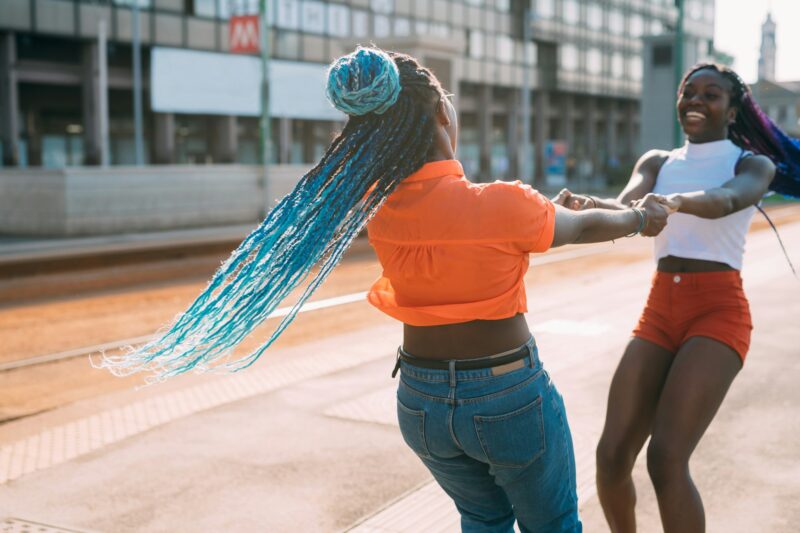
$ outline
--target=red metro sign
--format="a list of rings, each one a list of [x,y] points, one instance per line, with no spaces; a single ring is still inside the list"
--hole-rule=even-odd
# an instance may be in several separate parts
[[[239,53],[243,54],[256,53],[260,52],[260,46],[259,15],[248,15],[246,16],[232,16],[229,21],[229,49],[231,53]]]

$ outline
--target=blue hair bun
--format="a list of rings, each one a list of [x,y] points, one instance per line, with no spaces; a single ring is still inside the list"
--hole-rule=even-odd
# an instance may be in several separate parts
[[[333,106],[347,114],[359,116],[372,112],[382,114],[395,104],[401,92],[401,87],[398,69],[393,59],[385,52],[379,49],[358,47],[353,53],[341,57],[332,64],[328,72],[326,95]]]

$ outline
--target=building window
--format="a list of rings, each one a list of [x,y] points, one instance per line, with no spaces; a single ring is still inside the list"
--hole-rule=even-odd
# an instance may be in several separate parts
[[[113,0],[113,3],[119,5],[132,6],[137,2],[134,0]],[[148,8],[152,7],[153,0],[138,0],[139,7],[144,8]]]
[[[476,58],[482,58],[485,52],[484,47],[484,35],[482,32],[470,30],[468,40],[468,53],[469,57]]]
[[[554,0],[536,0],[536,7],[535,12],[538,17],[545,18],[551,18],[555,15]]]
[[[497,57],[500,61],[508,63],[513,62],[514,58],[514,44],[512,38],[506,35],[498,35],[496,46]]]
[[[371,0],[370,4],[373,11],[377,13],[384,14],[389,14],[393,13],[394,9],[394,0]]]
[[[641,58],[637,56],[632,56],[629,60],[629,74],[630,78],[637,81],[642,79],[643,75],[643,64]]]
[[[624,73],[624,62],[623,57],[621,53],[616,52],[611,55],[611,74],[615,79],[619,79],[623,77]]]
[[[631,36],[637,38],[642,36],[644,31],[644,26],[642,17],[639,15],[632,15],[630,19],[630,32]]]
[[[496,0],[496,6],[499,11],[506,12],[510,11],[510,8],[511,0]]]
[[[570,71],[574,71],[578,69],[578,50],[574,45],[566,44],[561,47],[561,67],[566,70]]]
[[[411,31],[411,22],[409,18],[399,17],[394,20],[394,36],[406,36],[410,35]]]
[[[374,20],[374,35],[379,38],[389,37],[391,30],[390,18],[386,16],[382,15],[376,15],[373,20]]]
[[[587,60],[587,69],[589,73],[596,75],[602,73],[603,69],[603,56],[600,50],[595,48],[592,48],[588,50],[586,58]]]
[[[194,0],[194,14],[198,16],[207,17],[216,17],[216,4],[215,0]],[[130,2],[131,5],[134,2]]]
[[[609,12],[609,25],[611,32],[615,34],[620,35],[624,33],[624,18],[621,12],[616,10],[614,10]]]
[[[529,42],[524,44],[524,46],[526,57],[522,60],[529,65],[537,65],[537,48],[535,42]]]
[[[431,34],[437,37],[444,38],[448,38],[450,34],[450,30],[448,25],[444,23],[433,23],[431,26]]]
[[[428,35],[430,32],[430,24],[425,20],[415,20],[415,31],[417,35]]]
[[[365,37],[369,35],[369,17],[368,13],[364,11],[357,11],[353,11],[353,20],[352,18],[353,26],[353,36],[359,38]]]
[[[318,1],[307,1],[302,2],[302,26],[304,31],[311,33],[322,34],[325,30],[325,4]]]
[[[300,4],[294,0],[278,0],[277,5],[276,27],[283,29],[299,29],[300,25]]]
[[[653,19],[650,23],[650,35],[660,35],[664,30],[664,26],[661,21],[657,19]]]
[[[328,14],[327,22],[328,34],[337,37],[345,37],[349,35],[350,31],[350,16],[349,9],[345,6],[334,4],[328,4],[327,8]]]
[[[603,26],[603,12],[600,6],[593,3],[588,6],[588,23],[589,27],[595,30],[600,30]]]
[[[580,18],[580,11],[579,6],[576,0],[564,0],[562,6],[562,16],[565,23],[573,25],[578,25]]]

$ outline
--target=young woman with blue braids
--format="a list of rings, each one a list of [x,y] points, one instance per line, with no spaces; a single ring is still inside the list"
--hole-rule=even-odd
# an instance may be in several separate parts
[[[559,200],[573,209],[624,209],[633,199],[655,197],[675,213],[668,226],[655,240],[657,268],[648,302],[613,378],[609,394],[605,427],[597,449],[597,486],[601,503],[612,532],[634,532],[636,495],[631,475],[636,457],[649,436],[647,467],[656,491],[664,532],[696,533],[706,529],[702,501],[689,473],[689,459],[743,364],[749,346],[752,323],[740,276],[746,234],[757,205],[768,190],[796,197],[800,196],[800,142],[786,136],[758,107],[745,83],[729,68],[701,63],[687,73],[678,88],[677,115],[689,141],[682,147],[669,152],[655,150],[645,154],[636,165],[629,183],[615,201],[561,191]]]
[[[581,531],[576,498],[574,455],[563,402],[538,359],[538,351],[523,314],[527,309],[524,279],[530,254],[568,243],[599,242],[637,233],[656,235],[666,224],[667,210],[653,198],[621,211],[574,212],[556,205],[525,184],[500,182],[475,185],[466,180],[455,154],[458,130],[455,110],[435,76],[410,56],[362,47],[331,64],[327,89],[328,99],[350,118],[321,160],[224,263],[204,291],[159,339],[125,355],[106,358],[103,364],[119,375],[148,370],[161,380],[193,369],[205,369],[218,365],[233,371],[252,365],[289,324],[300,307],[325,278],[369,220],[369,238],[385,271],[369,292],[369,302],[405,324],[395,372],[401,370],[397,409],[402,436],[453,500],[461,514],[463,531],[511,532],[516,519],[522,532]],[[228,358],[234,347],[275,309],[282,299],[307,278],[316,264],[320,266],[292,311],[258,350],[238,360]]]

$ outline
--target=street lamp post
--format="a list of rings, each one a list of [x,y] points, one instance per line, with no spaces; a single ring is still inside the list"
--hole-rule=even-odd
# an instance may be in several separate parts
[[[262,73],[261,94],[260,141],[260,156],[262,164],[263,204],[263,214],[264,218],[269,213],[271,201],[269,194],[269,165],[271,157],[271,132],[269,110],[269,23],[267,19],[267,0],[260,0],[259,4],[260,44],[260,53]]]
[[[675,55],[674,63],[675,69],[675,76],[676,84],[679,83],[683,74],[684,66],[684,11],[685,0],[675,0],[675,4],[678,10],[678,16],[675,34],[675,43],[674,47]],[[679,147],[682,143],[683,136],[681,126],[676,116],[673,128],[673,138],[675,147]]]
[[[533,62],[531,55],[531,33],[532,11],[529,4],[524,10],[523,21],[523,50],[524,60],[522,86],[522,100],[521,104],[522,122],[522,146],[521,155],[522,163],[521,168],[522,182],[533,184],[534,181],[531,168],[532,156],[530,148],[531,146],[531,139],[530,121],[531,117],[530,100],[531,94],[530,71]]]
[[[133,85],[134,123],[135,149],[135,162],[137,166],[143,166],[144,160],[142,106],[142,88],[141,65],[141,45],[139,23],[139,16],[140,12],[139,5],[140,0],[133,0],[132,19],[132,37]]]

